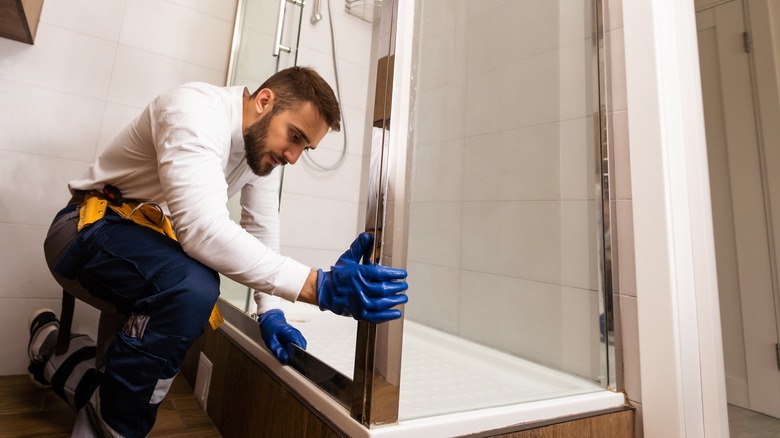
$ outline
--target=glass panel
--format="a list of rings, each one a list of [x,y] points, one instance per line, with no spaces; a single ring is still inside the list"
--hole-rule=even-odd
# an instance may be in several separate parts
[[[229,72],[228,85],[245,85],[250,92],[255,91],[265,80],[279,70],[296,65],[301,20],[303,12],[301,5],[279,0],[240,0],[238,7],[233,50]],[[221,282],[221,298],[227,302],[248,313],[254,312],[256,306],[248,288],[220,274]],[[282,25],[281,44],[292,48],[289,53],[283,51],[277,56],[272,56],[276,42],[275,23],[279,16],[279,7],[285,7]],[[229,200],[228,205],[231,219],[238,223],[241,213],[239,192]]]
[[[419,0],[418,33],[410,166],[408,246],[407,260],[410,302],[406,304],[400,406],[401,420],[601,390],[608,385],[605,346],[611,339],[599,322],[603,316],[603,251],[600,133],[598,89],[593,63],[598,60],[593,0],[555,0],[549,1]]]
[[[293,50],[294,64],[314,67],[336,91],[342,110],[342,131],[328,133],[315,151],[306,154],[293,166],[285,166],[281,192],[281,253],[310,266],[328,269],[364,228],[369,173],[368,164],[373,144],[383,142],[371,130],[372,123],[384,116],[373,107],[374,95],[384,95],[387,88],[379,76],[387,76],[387,71],[378,65],[377,58],[387,57],[391,42],[394,1],[375,0],[371,2],[351,2],[347,5],[322,1],[308,1],[303,22],[300,13],[291,19],[289,11],[293,4],[288,2],[284,29],[294,29],[296,38],[300,35],[299,50]],[[306,304],[281,302],[280,306],[289,322],[302,332],[307,341],[306,351],[294,354],[290,364],[346,406],[351,407],[353,388],[358,411],[363,415],[363,405],[371,403],[362,395],[362,383],[355,385],[348,379],[361,372],[368,374],[369,387],[374,381],[373,358],[366,358],[368,369],[355,367],[357,322]],[[260,18],[276,16],[272,4],[255,0],[246,0],[239,26],[232,82],[254,88],[275,71],[291,65],[273,65],[261,60],[270,49],[274,37],[266,19],[260,27]],[[250,314],[255,311],[254,299],[247,297],[247,289],[223,277],[223,296],[235,306]],[[397,399],[390,409],[373,409],[389,412],[380,416],[370,415],[372,422],[394,422],[397,409]],[[399,378],[400,344],[389,361],[383,359],[382,364],[393,363],[396,398]],[[229,201],[233,220],[239,221],[240,209],[237,196]],[[243,322],[251,327],[251,319]]]

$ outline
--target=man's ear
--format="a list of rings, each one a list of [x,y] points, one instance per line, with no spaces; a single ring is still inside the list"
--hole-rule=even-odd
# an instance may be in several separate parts
[[[259,91],[255,97],[255,107],[257,114],[262,114],[267,111],[272,107],[274,100],[275,95],[274,95],[273,91],[267,88],[264,88]]]

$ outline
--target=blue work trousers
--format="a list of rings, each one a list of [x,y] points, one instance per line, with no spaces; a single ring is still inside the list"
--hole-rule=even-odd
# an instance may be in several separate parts
[[[159,404],[165,396],[189,348],[202,333],[219,293],[219,278],[216,272],[188,256],[178,242],[162,234],[124,219],[111,211],[102,219],[75,234],[71,228],[77,224],[77,205],[71,205],[59,213],[52,227],[60,220],[70,221],[60,226],[75,237],[52,267],[56,277],[77,281],[94,298],[113,304],[118,312],[127,317],[127,322],[107,348],[103,362],[104,367],[99,386],[100,413],[104,421],[116,431],[127,437],[146,436],[154,425]]]

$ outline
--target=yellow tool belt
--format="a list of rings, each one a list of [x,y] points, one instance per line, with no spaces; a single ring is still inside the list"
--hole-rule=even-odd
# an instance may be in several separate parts
[[[79,232],[89,225],[103,218],[109,208],[125,219],[130,220],[139,225],[152,229],[177,241],[176,237],[169,219],[158,204],[147,201],[123,200],[120,204],[107,201],[105,194],[94,190],[86,193],[80,208],[78,227]],[[216,304],[209,319],[210,326],[215,330],[224,321]]]
[[[132,221],[139,225],[152,229],[173,239],[177,240],[169,219],[158,205],[152,202],[140,202],[132,200],[126,200],[119,205],[110,203],[102,193],[95,191],[91,191],[86,193],[80,208],[80,214],[78,226],[79,232],[85,227],[103,218],[109,208],[115,212],[121,217]]]

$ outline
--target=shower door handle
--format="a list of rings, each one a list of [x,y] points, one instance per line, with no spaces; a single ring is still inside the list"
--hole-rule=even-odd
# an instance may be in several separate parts
[[[285,10],[287,0],[280,0],[279,9],[278,19],[276,25],[275,39],[273,51],[273,56],[278,57],[281,52],[290,53],[292,49],[289,47],[281,44],[282,35]]]
[[[313,9],[313,13],[311,18],[310,21],[312,24],[315,24],[321,20],[322,20],[322,16],[320,12],[321,8],[320,4],[320,0],[314,0]]]

